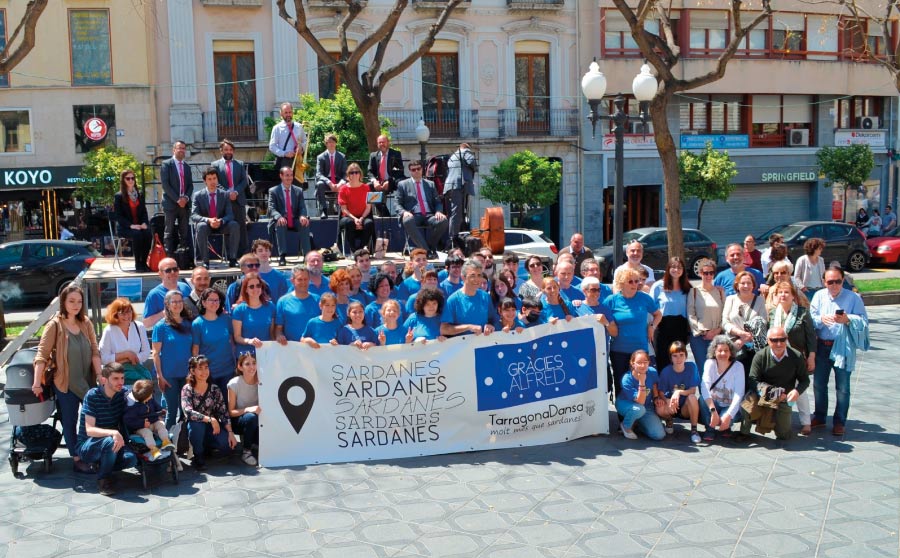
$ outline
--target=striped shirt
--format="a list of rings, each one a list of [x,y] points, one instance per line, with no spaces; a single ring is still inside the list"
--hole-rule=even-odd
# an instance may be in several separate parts
[[[85,416],[91,416],[95,418],[95,427],[115,430],[119,430],[122,420],[126,401],[125,397],[127,390],[123,388],[111,398],[107,397],[102,386],[90,389],[83,400],[79,419],[78,436],[78,446],[82,445],[89,437],[86,431]]]

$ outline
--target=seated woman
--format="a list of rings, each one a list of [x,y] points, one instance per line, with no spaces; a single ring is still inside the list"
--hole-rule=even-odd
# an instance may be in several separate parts
[[[246,465],[254,466],[258,465],[257,458],[259,435],[259,415],[261,411],[259,406],[257,365],[255,356],[250,353],[242,353],[238,358],[236,376],[227,383],[228,395],[228,412],[233,431],[242,437],[242,460]]]
[[[713,338],[708,351],[708,358],[705,363],[700,387],[702,400],[700,405],[701,419],[706,426],[704,441],[715,441],[717,431],[725,437],[730,437],[732,421],[741,413],[741,404],[745,388],[745,376],[742,363],[736,360],[737,348],[727,335],[718,335]]]
[[[181,406],[187,418],[187,431],[194,454],[192,466],[199,471],[206,470],[205,454],[207,447],[212,446],[222,451],[228,452],[236,446],[236,442],[223,395],[218,386],[209,381],[210,372],[208,359],[203,354],[193,356],[189,361],[187,383],[182,389]]]
[[[630,361],[630,370],[623,376],[621,389],[617,394],[615,406],[619,414],[623,417],[621,427],[624,437],[633,440],[638,438],[633,429],[636,425],[646,436],[654,440],[662,440],[666,434],[663,426],[655,411],[654,398],[659,395],[658,386],[659,379],[656,370],[650,366],[650,360],[648,352],[644,350],[637,350],[632,355]]]
[[[130,239],[131,243],[137,272],[151,272],[146,262],[151,248],[151,236],[148,213],[144,199],[137,186],[135,173],[130,169],[126,169],[120,173],[120,191],[114,195],[114,216],[118,237]]]
[[[142,364],[151,358],[151,347],[146,330],[142,322],[134,320],[134,310],[130,301],[126,298],[115,298],[106,309],[105,319],[109,326],[103,331],[99,344],[100,355],[102,364],[113,362],[122,363],[125,369],[126,385],[132,385],[138,380],[142,379],[153,380],[153,374]]]
[[[340,219],[339,226],[345,238],[346,247],[351,253],[359,248],[368,247],[371,239],[374,234],[374,222],[371,216],[372,204],[367,201],[369,190],[368,186],[362,182],[362,171],[357,163],[352,163],[348,166],[347,175],[347,182],[342,185],[338,192],[338,202],[340,206]]]

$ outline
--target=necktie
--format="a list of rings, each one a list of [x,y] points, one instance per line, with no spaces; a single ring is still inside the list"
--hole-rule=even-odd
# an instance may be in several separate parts
[[[330,180],[332,184],[336,184],[336,180],[335,161],[335,157],[332,153],[330,157],[331,161],[331,171]]]
[[[416,191],[419,207],[419,213],[423,215],[427,215],[427,207],[425,202],[423,193],[420,182],[416,180]]]
[[[382,181],[387,180],[388,176],[387,175],[387,160],[388,156],[387,152],[382,154],[379,173],[380,171],[381,179]]]
[[[184,170],[182,161],[177,161],[178,165],[180,182],[180,196],[184,196],[185,191],[184,178]]]
[[[214,192],[209,195],[210,217],[215,219],[217,216],[216,193]]]
[[[291,137],[293,140],[295,146],[294,151],[296,152],[299,148],[300,146],[298,141],[297,138],[294,133],[293,122],[292,122],[288,124]]]
[[[284,190],[285,200],[285,205],[286,215],[285,217],[288,229],[292,227],[292,214],[291,197],[291,193],[290,189]]]
[[[232,162],[227,160],[226,165],[226,171],[229,188],[230,192],[234,190],[233,176],[232,171]]]

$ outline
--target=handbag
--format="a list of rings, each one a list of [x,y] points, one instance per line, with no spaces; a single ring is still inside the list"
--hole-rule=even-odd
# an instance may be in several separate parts
[[[748,346],[745,342],[737,354],[738,359],[751,358],[759,348],[765,347],[768,326],[766,321],[762,317],[758,316],[751,318],[749,316],[759,296],[755,295],[747,310],[746,315],[742,316],[743,322],[742,328],[753,336],[752,346]]]
[[[159,263],[167,256],[163,245],[159,238],[158,233],[154,233],[154,241],[146,262],[147,266],[154,272],[159,272]]]
[[[58,368],[56,357],[56,348],[58,344],[60,336],[59,324],[54,321],[53,323],[56,330],[56,340],[55,340],[49,357],[43,372],[42,384],[48,387],[52,387],[54,383],[55,374]]]

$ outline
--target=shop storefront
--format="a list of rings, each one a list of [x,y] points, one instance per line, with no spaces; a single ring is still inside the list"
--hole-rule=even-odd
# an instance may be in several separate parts
[[[0,234],[5,241],[27,238],[59,238],[60,224],[67,226],[77,236],[81,235],[87,238],[86,216],[82,207],[72,195],[80,180],[81,166],[46,166],[44,167],[0,168],[0,218],[2,218],[2,230]]]

